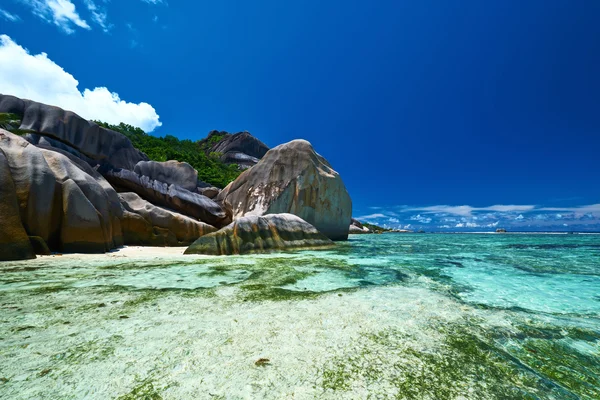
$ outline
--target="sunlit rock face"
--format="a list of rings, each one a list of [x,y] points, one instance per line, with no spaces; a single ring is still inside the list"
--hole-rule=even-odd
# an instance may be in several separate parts
[[[248,216],[240,218],[218,231],[204,236],[195,241],[184,253],[189,254],[227,255],[253,253],[274,250],[315,247],[333,245],[331,241],[310,224],[295,215],[289,214],[271,214],[263,216]]]
[[[135,148],[127,137],[117,132],[99,126],[95,123],[82,118],[73,112],[64,110],[58,107],[48,105],[29,100],[21,99],[13,96],[0,94],[0,113],[10,113],[22,116],[21,123],[18,128],[23,131],[29,131],[60,140],[84,154],[98,163],[107,164],[117,168],[125,168],[132,169],[140,161],[148,160],[147,156]]]
[[[368,228],[364,226],[357,220],[353,218],[352,217],[351,222],[351,223],[349,227],[349,234],[365,234],[372,233]]]
[[[27,233],[24,228],[20,216],[19,205],[14,182],[11,174],[8,173],[9,169],[7,158],[3,150],[0,147],[0,220],[2,225],[0,229],[0,260],[14,260],[35,258],[34,250],[30,243]],[[0,131],[0,142],[2,139],[3,132]]]
[[[168,209],[153,205],[141,198],[135,193],[119,193],[124,210],[124,215],[122,224],[125,243],[130,244],[164,246],[188,245],[201,236],[217,230],[212,226]]]
[[[4,195],[0,199],[2,212],[1,221],[10,221],[11,230],[15,236],[15,243],[23,243],[22,234],[14,215],[19,216],[21,225],[28,236],[35,236],[38,243],[46,243],[51,250],[70,252],[103,252],[121,246],[123,242],[120,220],[122,216],[122,209],[115,191],[104,178],[86,163],[65,151],[59,150],[54,151],[36,147],[22,138],[7,131],[0,130],[0,148],[4,160],[0,164]],[[17,254],[26,255],[21,247]],[[18,212],[14,214],[16,201]]]
[[[233,209],[234,219],[248,215],[260,215],[284,213],[290,213],[298,216],[316,228],[331,240],[347,240],[352,210],[351,199],[340,176],[323,157],[316,153],[310,143],[304,140],[295,140],[270,149],[255,166],[244,172],[217,196],[217,200],[229,202]]]

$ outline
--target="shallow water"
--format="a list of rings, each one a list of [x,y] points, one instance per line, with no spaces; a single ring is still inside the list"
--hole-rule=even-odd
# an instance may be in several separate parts
[[[330,250],[296,252],[237,257],[171,256],[142,255],[126,258],[116,254],[94,257],[43,257],[31,261],[0,263],[0,398],[172,399],[193,398],[292,398],[296,399],[337,398],[600,399],[600,235],[527,235],[389,234],[356,236]],[[256,364],[261,357],[270,361]]]

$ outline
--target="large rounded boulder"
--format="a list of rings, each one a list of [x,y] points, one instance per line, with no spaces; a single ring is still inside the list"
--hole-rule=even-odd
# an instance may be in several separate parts
[[[35,258],[35,253],[21,220],[19,206],[14,183],[11,174],[7,173],[9,168],[6,156],[0,147],[0,220],[2,225],[0,229],[0,261],[5,261]]]
[[[248,216],[240,218],[218,231],[201,237],[185,250],[185,254],[228,255],[254,253],[279,250],[329,246],[334,243],[322,234],[314,227],[297,216],[290,214],[272,214],[263,216]]]
[[[37,249],[47,249],[63,252],[103,252],[121,246],[123,242],[120,220],[122,216],[122,209],[116,192],[100,174],[83,161],[65,151],[57,149],[38,148],[21,137],[0,129],[0,150],[2,157],[0,164],[0,178],[2,186],[2,195],[0,199],[0,219],[6,229],[0,237],[0,241],[14,242],[13,249],[8,256],[0,253],[0,259],[29,258],[30,252],[24,241],[23,230]],[[13,236],[13,240],[3,237],[6,235]]]
[[[315,227],[331,240],[347,240],[351,220],[352,204],[350,197],[340,176],[323,157],[316,153],[310,143],[304,140],[295,140],[270,149],[255,166],[243,172],[235,181],[231,183],[217,196],[216,201],[229,203],[233,209],[234,219],[249,215],[258,215],[289,213],[296,215]]]
[[[189,191],[193,191],[196,189],[198,182],[198,172],[188,163],[171,160],[166,162],[148,161],[142,161],[137,163],[134,169],[134,172],[142,176],[146,176],[153,180],[160,181],[169,184],[175,184]]]

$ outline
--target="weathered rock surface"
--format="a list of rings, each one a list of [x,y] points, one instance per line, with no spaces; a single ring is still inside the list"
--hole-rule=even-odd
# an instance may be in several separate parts
[[[138,245],[169,246],[188,245],[200,237],[208,233],[215,232],[217,229],[209,225],[173,211],[154,205],[144,200],[135,193],[130,192],[118,194],[125,211],[122,223],[124,239],[127,244]]]
[[[221,227],[227,225],[231,220],[231,214],[228,210],[207,197],[187,190],[176,185],[153,180],[146,176],[141,176],[132,171],[124,169],[108,171],[104,174],[110,183],[122,192],[126,192],[131,191],[154,204],[169,208],[182,214],[195,218],[212,226]]]
[[[123,241],[120,220],[122,216],[122,210],[117,193],[103,177],[86,163],[69,153],[41,148],[40,149],[58,184],[62,186],[62,202],[61,247],[63,252],[83,252],[94,253],[103,252],[123,245]]]
[[[208,187],[200,188],[200,187],[196,189],[197,193],[198,193],[211,199],[213,199],[218,196],[219,192],[220,194],[221,189],[214,187]]]
[[[272,214],[263,216],[248,216],[240,218],[218,231],[201,237],[185,250],[185,254],[231,255],[236,254],[243,254],[276,250],[326,246],[333,245],[332,241],[319,232],[316,228],[300,218],[291,214]]]
[[[265,155],[254,167],[243,172],[235,181],[230,184],[217,196],[216,201],[226,201],[232,206],[234,219],[247,215],[258,215],[288,213],[296,215],[313,225],[326,236],[333,240],[347,240],[352,210],[351,199],[339,175],[324,158],[315,152],[311,144],[304,140],[295,140],[271,149]]]
[[[5,162],[0,164],[0,173],[3,183],[3,194],[0,201],[3,210],[12,210],[16,199],[18,217],[26,234],[36,238],[37,248],[44,248],[42,242],[54,251],[71,252],[102,252],[123,245],[120,223],[122,209],[115,191],[104,178],[83,161],[62,150],[53,151],[36,147],[19,136],[0,130],[0,146]],[[10,219],[6,219],[11,221],[12,230],[18,230],[18,224]],[[22,239],[16,243],[24,243]]]
[[[80,152],[76,149],[70,146],[55,139],[38,134],[32,133],[21,136],[26,140],[37,147],[44,148],[55,151],[58,151],[62,153],[66,152],[84,161],[90,165],[96,164],[96,161],[86,156]]]
[[[256,164],[266,153],[270,149],[262,142],[253,136],[248,132],[240,132],[233,134],[225,132],[211,131],[205,140],[210,141],[210,139],[216,135],[223,135],[222,139],[212,146],[208,152],[215,152],[223,154],[220,157],[221,161],[228,164],[237,164],[241,169],[246,169]]]
[[[63,109],[29,100],[24,100],[13,96],[0,94],[0,113],[12,113],[22,116],[20,130],[34,132],[57,139],[65,143],[99,163],[105,163],[117,168],[124,168],[133,169],[138,162],[148,160],[145,154],[134,148],[130,140],[120,133],[103,128],[92,122],[86,120],[74,113]]]
[[[0,147],[0,254],[0,260],[15,260],[35,258],[35,253],[21,220],[19,206],[14,183],[10,173],[7,159],[2,149]]]
[[[172,160],[166,162],[146,161],[141,161],[135,165],[134,172],[140,175],[146,176],[153,180],[161,181],[170,185],[172,184],[177,185],[189,191],[193,191],[196,189],[198,182],[198,173],[191,165],[185,162],[180,162]]]
[[[372,233],[368,228],[364,226],[357,220],[353,218],[351,218],[351,223],[349,227],[349,234],[365,234]]]

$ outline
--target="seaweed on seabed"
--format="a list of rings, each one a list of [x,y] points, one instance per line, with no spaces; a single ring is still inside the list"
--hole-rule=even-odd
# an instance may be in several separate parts
[[[509,398],[528,399],[538,399],[540,394],[551,393],[566,399],[579,397],[573,393],[546,379],[520,363],[494,344],[494,339],[483,332],[476,332],[458,324],[439,328],[446,338],[440,343],[430,348],[417,347],[408,335],[394,330],[387,330],[375,333],[366,333],[354,343],[353,351],[345,356],[337,357],[332,360],[321,369],[321,386],[325,392],[341,392],[351,390],[355,383],[373,388],[382,387],[386,393],[393,393],[394,398],[401,399],[426,398],[439,399],[450,399],[459,397],[479,399]]]
[[[155,384],[152,379],[148,378],[141,382],[136,386],[128,393],[118,397],[116,400],[162,400],[163,398],[159,390],[155,386]]]

